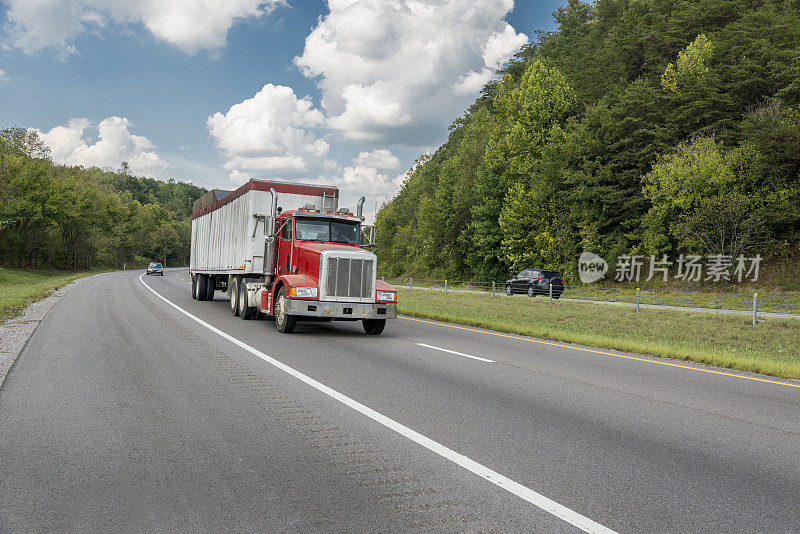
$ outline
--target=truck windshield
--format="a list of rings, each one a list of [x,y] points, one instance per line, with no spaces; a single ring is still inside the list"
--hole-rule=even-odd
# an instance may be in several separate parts
[[[316,219],[296,218],[295,223],[296,239],[304,241],[336,242],[356,245],[359,243],[358,224],[336,221],[331,221]]]

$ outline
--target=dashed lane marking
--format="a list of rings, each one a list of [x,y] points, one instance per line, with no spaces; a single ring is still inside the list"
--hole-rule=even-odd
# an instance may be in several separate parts
[[[645,358],[614,353],[558,343],[545,341],[522,336],[489,331],[410,317],[397,315],[402,319],[478,333],[513,339],[561,348],[615,357],[654,364],[686,369],[692,371],[701,372],[725,376],[768,383],[797,388],[800,388],[800,384],[798,384],[742,375],[720,371],[689,366],[663,361],[659,361]]]
[[[490,359],[474,356],[459,352],[426,344],[422,343],[416,343],[416,345],[448,353],[489,363],[495,363],[495,361]]]

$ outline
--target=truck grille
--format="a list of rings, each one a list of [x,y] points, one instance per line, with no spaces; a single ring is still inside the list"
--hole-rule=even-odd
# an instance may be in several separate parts
[[[374,267],[374,259],[341,258],[331,257],[327,261],[327,277],[325,291],[327,296],[334,297],[365,298],[372,298],[371,291],[373,283]]]

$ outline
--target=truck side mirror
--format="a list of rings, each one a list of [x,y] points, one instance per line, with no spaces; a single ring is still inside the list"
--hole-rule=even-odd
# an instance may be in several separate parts
[[[376,227],[373,225],[362,225],[361,230],[361,241],[363,247],[370,247],[375,245],[376,239]]]

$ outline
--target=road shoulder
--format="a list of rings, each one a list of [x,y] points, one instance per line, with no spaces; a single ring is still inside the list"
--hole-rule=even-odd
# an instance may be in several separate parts
[[[53,291],[46,297],[29,305],[22,314],[6,321],[0,327],[0,388],[14,363],[43,319],[62,297],[74,287],[87,278],[83,277],[65,286]]]

